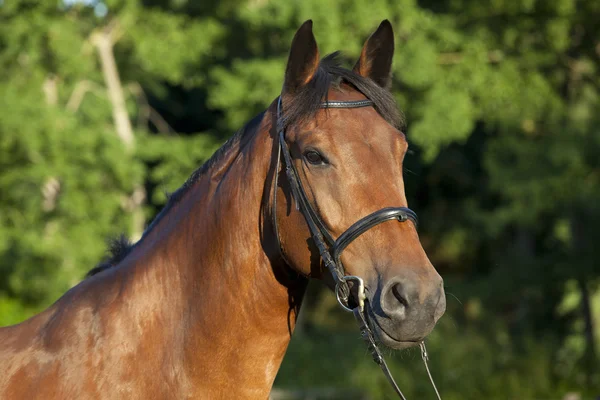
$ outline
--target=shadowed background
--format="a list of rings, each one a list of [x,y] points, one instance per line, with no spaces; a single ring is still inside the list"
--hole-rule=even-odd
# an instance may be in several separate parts
[[[312,0],[271,2],[266,0],[43,0],[0,0],[0,325],[16,324],[51,304],[104,256],[107,238],[123,232],[135,240],[166,201],[165,192],[175,190],[224,141],[279,94],[292,35],[302,22],[311,17],[322,54],[341,50],[351,67],[365,39],[385,17],[392,22],[396,35],[393,92],[409,123],[406,130],[411,149],[404,163],[409,206],[419,213],[421,241],[445,281],[449,309],[428,340],[432,370],[444,399],[593,399],[600,394],[600,137],[600,2],[567,0],[444,0]],[[339,310],[332,293],[317,284],[310,286],[297,330],[277,379],[274,399],[393,399],[391,390],[363,346],[352,316]],[[388,362],[408,398],[434,398],[416,349],[395,353]]]

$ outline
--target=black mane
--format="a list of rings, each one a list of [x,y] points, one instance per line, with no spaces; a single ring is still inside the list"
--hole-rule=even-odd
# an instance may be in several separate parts
[[[104,260],[86,274],[86,278],[97,274],[117,264],[123,260],[129,253],[132,249],[133,245],[127,237],[123,234],[122,234],[116,238],[110,240],[108,244],[108,253],[111,255]]]
[[[224,144],[199,168],[195,170],[179,189],[168,195],[168,200],[166,204],[146,229],[138,242],[133,243],[122,234],[115,239],[109,240],[108,246],[107,257],[101,261],[98,265],[90,270],[85,277],[90,277],[116,265],[122,261],[138,243],[140,243],[144,238],[158,223],[183,197],[188,190],[209,170],[215,165],[219,163],[230,148],[241,140],[245,135],[255,131],[255,130],[263,119],[264,111],[254,118],[235,134]]]
[[[283,104],[283,128],[311,119],[320,108],[320,103],[327,99],[327,95],[330,88],[339,89],[342,84],[350,85],[374,103],[374,107],[385,120],[393,126],[399,129],[404,128],[404,119],[396,104],[391,92],[379,86],[372,80],[340,66],[338,59],[339,52],[335,52],[321,60],[318,70],[310,81],[290,99]],[[183,196],[204,174],[222,159],[232,145],[239,142],[246,133],[254,132],[264,117],[264,111],[254,118],[214,153],[212,157],[196,170],[192,174],[181,187],[169,196],[168,202],[148,227],[138,242],[133,244],[123,235],[109,242],[109,254],[107,258],[87,273],[85,277],[90,277],[118,264],[130,253],[131,249],[145,237]]]

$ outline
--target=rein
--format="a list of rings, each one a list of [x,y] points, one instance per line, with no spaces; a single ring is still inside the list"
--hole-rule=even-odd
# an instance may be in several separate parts
[[[366,301],[365,288],[363,279],[357,276],[346,275],[343,265],[340,259],[343,250],[353,241],[368,230],[384,222],[395,220],[401,222],[412,221],[416,229],[418,222],[417,214],[408,207],[390,207],[381,209],[370,214],[354,223],[336,239],[332,237],[325,225],[310,203],[293,162],[289,148],[285,140],[285,132],[283,120],[282,100],[280,95],[278,100],[277,111],[277,138],[278,142],[276,158],[276,166],[274,174],[273,197],[271,213],[272,223],[280,254],[284,262],[290,265],[285,256],[280,240],[276,214],[277,206],[277,199],[278,177],[283,155],[283,163],[296,210],[300,211],[304,217],[324,264],[330,272],[335,282],[335,292],[338,302],[342,308],[353,313],[358,323],[362,338],[366,343],[374,361],[378,364],[395,391],[402,400],[406,398],[394,380],[381,352],[376,343],[373,332],[368,323],[364,311]],[[320,103],[320,108],[353,108],[372,107],[374,103],[370,100],[360,100],[356,101],[327,101]],[[424,341],[420,342],[421,354],[428,376],[439,400],[441,399],[428,367],[428,356]],[[351,291],[348,282],[353,282],[352,288],[356,288],[356,306],[352,307],[350,300]]]

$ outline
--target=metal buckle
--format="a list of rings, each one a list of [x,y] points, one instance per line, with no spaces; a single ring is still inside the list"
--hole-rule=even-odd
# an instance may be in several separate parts
[[[358,285],[357,292],[358,290],[358,307],[362,313],[364,309],[364,303],[366,298],[365,291],[365,287],[363,279],[357,276],[345,276],[342,278],[344,282],[350,281],[357,281]],[[340,291],[339,280],[335,287],[335,292],[338,302],[344,310],[351,312],[354,310],[350,308],[342,301],[342,299],[340,296]]]

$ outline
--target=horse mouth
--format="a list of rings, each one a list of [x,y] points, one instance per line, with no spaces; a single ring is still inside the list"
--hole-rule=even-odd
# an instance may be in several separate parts
[[[394,337],[383,328],[378,321],[370,305],[367,303],[365,308],[366,310],[365,316],[375,337],[378,342],[389,348],[398,350],[400,349],[404,349],[416,346],[423,341],[423,338],[401,340]]]

